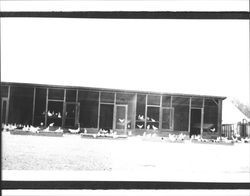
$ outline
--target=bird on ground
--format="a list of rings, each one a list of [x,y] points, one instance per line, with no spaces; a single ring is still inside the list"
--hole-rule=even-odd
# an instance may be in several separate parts
[[[154,133],[153,132],[152,137],[156,137],[157,135],[158,134]]]
[[[136,126],[140,129],[142,129],[143,125],[138,125]]]
[[[176,141],[176,139],[175,135],[171,134],[170,133],[168,137],[170,141]]]
[[[47,128],[43,129],[44,132],[49,132],[49,125]]]
[[[78,128],[76,129],[68,129],[70,133],[75,134],[79,133],[80,131],[80,124],[78,124]]]
[[[152,126],[153,130],[157,130],[159,128],[153,125]]]
[[[29,130],[34,133],[37,133],[39,129],[39,127],[30,126],[30,129]]]
[[[60,133],[64,132],[63,131],[63,128],[62,130],[60,126],[59,128],[55,130],[55,132]]]
[[[147,125],[147,130],[151,129],[150,128],[150,125]]]
[[[58,118],[62,118],[60,111],[58,114]]]
[[[29,131],[29,127],[25,125],[22,129],[24,131]]]

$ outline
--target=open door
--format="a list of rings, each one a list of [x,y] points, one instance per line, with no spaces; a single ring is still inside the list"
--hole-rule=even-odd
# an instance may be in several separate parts
[[[162,110],[162,129],[171,130],[173,130],[173,125],[174,109],[172,108],[167,107],[163,107]]]
[[[204,109],[200,108],[191,108],[191,113],[190,130],[190,138],[193,135],[199,135],[203,134],[201,133],[202,127],[203,126],[202,123],[202,110]]]
[[[6,98],[2,98],[1,101],[1,122],[6,124],[8,120],[7,117],[8,119],[8,99]]]
[[[115,119],[115,129],[122,130],[127,130],[127,105],[116,105],[115,108],[115,114],[116,112]]]
[[[100,115],[99,128],[102,129],[108,130],[113,129],[113,119],[114,105],[112,104],[100,104]]]
[[[65,116],[65,124],[64,126],[66,127],[73,128],[78,126],[79,120],[79,113],[80,103],[66,103]]]

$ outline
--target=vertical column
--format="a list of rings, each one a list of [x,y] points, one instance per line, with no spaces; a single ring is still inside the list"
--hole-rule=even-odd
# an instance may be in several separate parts
[[[170,128],[173,132],[174,130],[174,111],[175,113],[173,106],[172,101],[173,103],[173,97],[171,94],[170,103],[170,108],[172,108],[171,117],[170,122],[171,120],[171,126],[170,124],[171,127]]]
[[[135,129],[136,127],[136,123],[137,117],[136,113],[137,107],[137,93],[135,94],[134,107],[134,118],[133,118],[134,120],[133,127],[131,128]]]
[[[100,108],[101,96],[101,92],[99,91],[98,105],[98,117],[97,121],[98,119],[97,126],[98,130],[99,130],[100,118]]]
[[[8,85],[8,99],[6,107],[6,113],[5,120],[8,124],[9,111],[9,107],[10,97],[10,85]]]
[[[117,127],[115,127],[116,121],[116,91],[114,94],[114,98],[113,111],[113,124],[112,128],[113,130]]]
[[[189,100],[189,111],[188,124],[188,131],[190,134],[191,124],[191,107],[192,97],[190,97]]]
[[[204,105],[205,101],[203,97],[202,103],[201,116],[201,128],[200,133],[201,131],[201,138],[203,133],[204,117]]]
[[[160,106],[159,110],[160,108],[159,122],[159,127],[160,131],[162,128],[162,94],[160,97]]]
[[[62,121],[62,125],[60,126],[64,127],[65,126],[66,112],[66,89],[64,89],[64,94],[63,107]]]
[[[76,112],[75,113],[75,124],[78,125],[79,123],[79,119],[80,107],[78,101],[78,88],[76,91],[76,98],[75,102],[76,100],[75,109]]]
[[[147,129],[146,124],[147,126],[147,106],[148,98],[148,94],[146,94],[146,99],[145,104],[146,102],[145,107],[145,120],[144,125],[145,129]]]
[[[43,126],[47,126],[47,121],[48,107],[48,93],[49,89],[47,87],[46,92],[46,103],[45,116],[45,125]]]
[[[218,134],[221,135],[221,131],[222,121],[222,100],[220,100],[222,99],[218,100],[218,115],[217,126]]]
[[[36,91],[36,87],[34,87],[33,100],[33,104],[32,117],[32,125],[34,125],[34,119],[35,109],[35,105]]]

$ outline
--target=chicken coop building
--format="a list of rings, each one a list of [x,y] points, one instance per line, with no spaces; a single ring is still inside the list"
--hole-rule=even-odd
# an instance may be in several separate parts
[[[216,133],[220,134],[221,130],[222,112],[222,102],[225,97],[184,94],[177,94],[137,91],[110,89],[68,86],[33,84],[21,83],[1,82],[1,123],[7,123],[26,124],[37,126],[48,126],[51,122],[56,126],[67,128],[75,127],[80,124],[80,128],[103,129],[112,129],[122,133],[135,135],[142,134],[146,131],[153,131],[159,134],[163,134],[171,132],[185,133],[190,135],[195,134],[202,134],[212,129]]]

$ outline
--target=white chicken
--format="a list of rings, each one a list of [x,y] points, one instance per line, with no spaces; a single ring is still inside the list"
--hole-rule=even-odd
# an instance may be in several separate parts
[[[152,122],[156,122],[152,117],[151,120]]]
[[[153,125],[152,126],[153,130],[157,130],[159,128]]]
[[[53,114],[50,112],[50,109],[47,113],[50,118]]]
[[[50,122],[49,127],[52,127],[54,125],[54,121],[53,123],[51,123]]]
[[[125,121],[125,119],[120,119],[119,117],[119,122],[122,123],[126,122]]]
[[[138,119],[140,120],[144,120],[144,116],[142,115],[138,115]]]
[[[75,134],[79,133],[80,131],[80,126],[79,124],[77,129],[68,129],[70,133]]]
[[[143,125],[138,125],[136,126],[140,129],[142,129]]]
[[[64,132],[63,131],[63,128],[62,130],[60,126],[59,128],[55,130],[55,132],[60,133]]]
[[[147,125],[147,130],[151,129],[150,128],[150,125]]]

